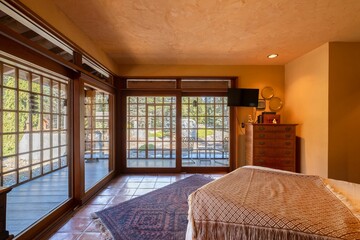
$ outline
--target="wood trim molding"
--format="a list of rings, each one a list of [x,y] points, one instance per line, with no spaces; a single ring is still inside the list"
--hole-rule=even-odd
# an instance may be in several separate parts
[[[9,0],[8,3],[13,7],[24,14],[35,23],[53,35],[58,38],[63,42],[73,48],[75,52],[78,52],[95,62],[102,66],[102,68],[106,69],[111,75],[116,75],[115,73],[101,64],[98,63],[98,61],[84,50],[83,48],[71,40],[66,36],[57,30],[53,27],[50,26],[44,19],[34,12],[32,10],[19,0]]]
[[[106,91],[108,93],[115,95],[116,91],[115,92],[115,87],[114,87],[107,83],[102,81],[100,81],[96,79],[92,76],[86,75],[88,74],[81,73],[81,76],[80,76],[85,82],[94,87],[100,90]]]
[[[30,48],[24,44],[24,42],[19,41],[16,36],[10,36],[2,31],[3,28],[0,24],[0,50],[9,54],[25,60],[26,61],[30,62],[57,73],[70,78],[74,78],[75,72],[62,64],[58,64],[60,63],[49,59],[44,52],[40,50],[36,52],[34,49]]]

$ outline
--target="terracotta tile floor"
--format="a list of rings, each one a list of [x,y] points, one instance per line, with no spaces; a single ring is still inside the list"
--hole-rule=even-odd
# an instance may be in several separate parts
[[[99,240],[103,239],[99,231],[95,225],[91,216],[92,213],[128,200],[147,193],[192,175],[193,174],[155,174],[153,175],[130,175],[120,176],[112,180],[106,188],[105,188],[88,203],[76,211],[71,219],[60,228],[50,239],[53,240],[87,240],[91,240],[95,239]],[[208,176],[215,179],[224,175],[222,174],[203,174],[204,176]]]

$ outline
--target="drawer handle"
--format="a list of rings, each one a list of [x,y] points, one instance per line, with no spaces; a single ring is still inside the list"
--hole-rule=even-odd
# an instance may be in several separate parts
[[[264,163],[264,160],[260,159],[256,161],[259,163]]]
[[[290,138],[291,136],[291,134],[285,134],[286,139],[287,138]]]
[[[286,127],[285,129],[286,131],[290,131],[291,129],[291,127]]]
[[[265,136],[265,134],[259,134],[260,139],[261,138],[264,138]]]
[[[291,144],[291,142],[285,142],[286,147],[287,146],[290,146]]]
[[[261,126],[263,127],[259,127],[259,130],[265,130],[265,127]]]
[[[259,142],[259,145],[265,145],[265,142]]]

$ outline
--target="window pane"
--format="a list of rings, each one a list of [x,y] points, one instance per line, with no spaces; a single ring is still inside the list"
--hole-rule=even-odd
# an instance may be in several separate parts
[[[62,115],[60,118],[60,129],[62,130],[66,130],[67,128],[67,117],[66,115]]]
[[[58,130],[59,128],[59,115],[53,114],[52,117],[52,129],[54,130]]]
[[[41,129],[41,114],[37,113],[33,113],[32,116],[32,131],[40,131]]]
[[[2,150],[3,156],[5,156],[14,155],[16,152],[16,135],[14,134],[4,134],[3,137],[3,142],[2,140],[3,146]]]
[[[51,80],[47,78],[43,78],[43,86],[42,84],[43,90],[43,94],[48,95],[52,94],[51,93]]]
[[[59,83],[55,81],[52,81],[52,96],[57,97],[59,97]]]
[[[3,172],[8,172],[16,169],[17,168],[16,161],[17,161],[15,157],[6,157],[8,158],[3,158],[2,163]]]
[[[3,123],[3,128],[2,128],[4,133],[15,132],[16,130],[16,114],[15,112],[11,112],[3,111],[2,115]]]
[[[30,134],[28,133],[24,133],[26,134],[19,135],[19,139],[18,150],[19,148],[18,152],[21,153],[29,152],[30,150]]]
[[[56,158],[59,157],[59,148],[53,148],[52,151],[52,158]]]
[[[67,114],[67,100],[65,99],[61,99],[60,102],[60,107],[61,111],[59,111],[63,114]]]
[[[32,176],[33,178],[41,175],[41,166],[39,163],[38,165],[32,166]]]
[[[49,114],[43,114],[42,123],[43,130],[50,130],[51,128],[51,115]]]
[[[59,144],[59,133],[57,132],[53,132],[52,135],[52,146],[58,146]]]
[[[43,111],[49,113],[51,108],[51,101],[50,99],[52,98],[45,96],[43,96]]]
[[[67,147],[61,147],[60,150],[60,156],[62,157],[67,155]]]
[[[54,170],[58,169],[60,167],[59,160],[60,159],[56,159],[52,161],[52,165],[53,169]]]
[[[52,98],[52,112],[55,113],[59,113],[59,99],[57,98]]]
[[[44,163],[43,164],[43,172],[46,173],[50,172],[51,170],[51,162],[49,161]]]
[[[40,135],[42,134],[38,133],[33,133],[32,136],[32,150],[40,150],[41,148],[41,140]]]
[[[61,133],[61,137],[60,135],[61,139],[60,144],[62,145],[66,145],[67,143],[67,132],[66,131],[62,131]]]
[[[3,186],[6,187],[11,186],[17,183],[17,172],[10,172],[12,173],[4,174],[3,177]]]
[[[67,97],[67,85],[63,84],[61,84],[61,88],[60,95],[61,98],[66,99]]]
[[[19,72],[19,89],[29,91],[30,75],[30,73],[26,71],[20,69]]]
[[[41,152],[39,151],[35,152],[33,152],[32,155],[32,164],[39,163],[41,160]]]
[[[40,107],[41,101],[41,96],[36,94],[30,94],[30,110],[33,112],[40,112],[41,106]]]
[[[18,118],[19,116],[19,126],[18,131],[20,132],[29,131],[29,124],[30,120],[29,115],[30,117],[29,113],[19,113]]]
[[[8,89],[4,88],[3,91],[3,97],[2,101],[3,105],[3,109],[8,110],[15,110],[17,109],[16,104],[16,91],[11,89]]]
[[[49,160],[50,160],[51,156],[51,154],[50,149],[45,150],[41,151],[43,152],[43,159],[44,161]]]
[[[26,181],[30,179],[30,168],[23,168],[25,169],[21,169],[19,172],[19,181],[20,183]]]
[[[29,104],[30,106],[30,94],[26,92],[19,91],[19,110],[22,111],[29,111],[30,107]]]
[[[51,137],[50,132],[43,132],[43,148],[50,148],[51,144]]]
[[[5,65],[3,65],[3,86],[14,88],[16,88],[15,68],[11,66]]]
[[[23,155],[19,155],[19,163],[18,167],[21,168],[27,166],[31,165],[30,164],[30,160],[29,156],[31,155],[28,154],[21,154]]]
[[[41,93],[41,79],[39,75],[33,74],[32,75],[32,87],[31,91],[35,93]]]

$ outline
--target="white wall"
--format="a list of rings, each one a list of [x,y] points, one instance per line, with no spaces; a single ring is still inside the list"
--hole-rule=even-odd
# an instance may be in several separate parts
[[[319,175],[324,177],[328,177],[328,114],[329,102],[328,98],[329,86],[329,44],[327,43],[291,62],[285,65],[285,85],[284,89],[285,95],[285,106],[283,114],[287,122],[300,124],[297,127],[297,135],[300,139],[300,169],[302,173]]]

